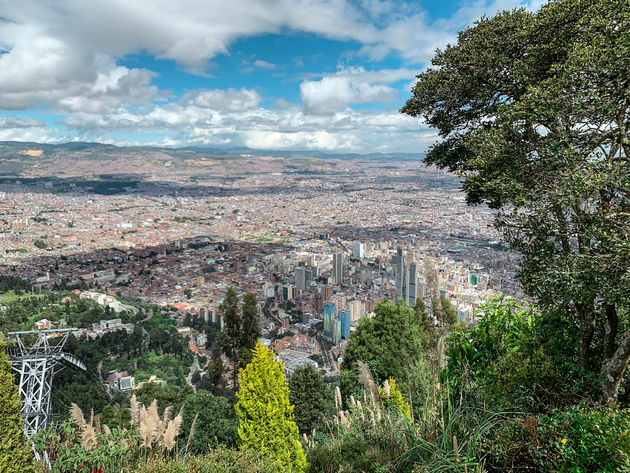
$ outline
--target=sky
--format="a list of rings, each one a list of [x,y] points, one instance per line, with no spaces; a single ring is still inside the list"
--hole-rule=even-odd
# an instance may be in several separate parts
[[[456,41],[457,33],[483,16],[521,6],[531,10],[539,8],[542,0],[413,1],[389,0],[0,0],[0,140],[48,142],[86,141],[126,145],[183,146],[368,153],[375,152],[425,152],[438,136],[419,119],[400,114],[399,109],[411,95],[415,76],[427,68],[436,49]]]

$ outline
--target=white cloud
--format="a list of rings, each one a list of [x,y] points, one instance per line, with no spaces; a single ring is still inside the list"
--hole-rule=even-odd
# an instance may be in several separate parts
[[[257,91],[249,89],[244,89],[236,90],[231,88],[227,90],[202,90],[187,94],[182,98],[182,102],[196,105],[194,106],[223,111],[240,112],[257,108],[262,98]]]
[[[345,108],[351,103],[357,104],[373,102],[386,102],[398,99],[398,92],[389,86],[356,81],[347,77],[325,77],[319,81],[305,81],[300,86],[300,96],[307,112],[315,114],[332,114]]]
[[[271,63],[267,61],[258,59],[253,62],[253,66],[264,69],[270,69],[272,70],[277,68],[276,64]]]
[[[408,79],[414,76],[419,72],[405,68],[397,69],[367,70],[362,67],[353,67],[349,68],[343,68],[332,74],[328,74],[319,80],[307,80],[302,82],[300,86],[300,97],[308,114],[331,114],[343,110],[351,104],[358,104],[380,102],[387,102],[399,100],[399,94],[397,90],[386,84],[391,84],[403,79]]]
[[[45,127],[45,123],[41,121],[37,120],[31,119],[24,120],[14,116],[8,116],[6,117],[0,117],[0,128],[28,128]]]
[[[180,145],[245,146],[262,149],[310,149],[359,151],[389,150],[423,151],[434,138],[433,133],[426,128],[419,119],[399,114],[396,110],[384,111],[356,111],[348,109],[329,115],[309,115],[296,105],[271,110],[259,108],[236,112],[226,110],[220,111],[198,106],[192,100],[156,106],[149,110],[118,109],[102,114],[80,112],[71,114],[63,121],[67,126],[75,130],[85,139],[103,140],[121,131],[139,135],[158,131],[164,135],[151,143],[158,145],[169,143],[173,146]]]
[[[396,83],[411,80],[433,54],[435,48],[455,39],[456,32],[482,15],[519,5],[520,0],[479,0],[466,3],[451,18],[432,21],[420,8],[419,3],[388,0],[161,0],[107,0],[96,2],[81,0],[57,0],[53,2],[0,0],[0,42],[0,110],[26,109],[40,105],[66,115],[63,121],[69,132],[50,129],[34,121],[6,117],[0,121],[0,139],[55,140],[66,134],[110,141],[115,131],[162,133],[157,142],[186,144],[205,143],[304,149],[387,149],[422,150],[424,141],[435,137],[416,120],[401,115],[396,111],[350,110],[352,104],[401,102]],[[277,96],[275,109],[260,108],[262,96],[254,89],[199,89],[174,100],[154,85],[155,71],[118,65],[123,56],[144,52],[158,59],[172,59],[185,70],[205,75],[210,61],[219,54],[228,54],[237,39],[267,33],[283,34],[287,32],[310,32],[329,39],[351,40],[361,45],[359,53],[378,61],[393,53],[401,58],[404,68],[377,70],[349,68],[305,78],[299,86],[302,104],[294,105]],[[274,70],[280,66],[253,56],[246,65],[257,70]],[[541,0],[524,0],[528,9],[539,5]]]

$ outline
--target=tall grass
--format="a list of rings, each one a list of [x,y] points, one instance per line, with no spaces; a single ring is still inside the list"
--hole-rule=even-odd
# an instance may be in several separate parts
[[[417,406],[412,416],[399,405],[394,404],[387,398],[391,393],[389,383],[385,382],[382,388],[376,386],[367,366],[358,363],[359,377],[365,389],[359,399],[352,397],[346,402],[347,410],[340,409],[341,401],[337,401],[338,411],[329,424],[329,435],[312,436],[306,439],[311,470],[334,473],[355,471],[374,472],[392,471],[401,473],[412,472],[451,472],[480,473],[484,470],[484,444],[505,420],[510,417],[510,413],[493,412],[485,407],[472,388],[466,394],[453,390],[448,382],[443,385],[438,382],[438,368],[423,405]]]

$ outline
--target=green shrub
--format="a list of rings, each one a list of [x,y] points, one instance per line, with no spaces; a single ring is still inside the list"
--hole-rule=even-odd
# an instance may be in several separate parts
[[[160,460],[147,462],[134,472],[137,473],[246,473],[280,473],[275,467],[273,463],[263,458],[258,454],[252,451],[244,451],[224,450],[218,449],[202,456],[187,456],[173,460]]]
[[[584,370],[577,366],[569,352],[555,346],[556,341],[551,340],[548,333],[551,329],[549,314],[542,315],[535,307],[520,301],[500,295],[480,307],[481,318],[471,331],[452,333],[447,342],[448,365],[442,376],[443,380],[448,378],[456,390],[465,389],[464,383],[471,379],[480,389],[486,402],[503,409],[518,410],[529,412],[543,412],[553,407],[560,407],[575,403],[587,396],[596,397],[597,393],[593,387],[597,381],[585,375]]]
[[[188,396],[183,405],[183,414],[182,435],[179,442],[180,450],[195,454],[204,453],[220,445],[236,446],[238,422],[233,407],[226,398],[215,396],[207,391],[200,391],[195,394]],[[190,434],[194,422],[194,430],[191,438]]]
[[[11,364],[8,360],[5,350],[5,343],[0,341],[0,467],[0,471],[10,473],[31,473],[35,471],[32,456],[26,444],[23,432],[23,423],[20,414],[21,402],[18,393],[18,389],[14,381],[14,377],[11,371]]]
[[[576,406],[563,411],[555,411],[550,415],[542,418],[540,427],[542,439],[547,445],[550,455],[548,460],[552,459],[556,470],[563,472],[585,473],[590,472],[625,472],[630,471],[630,409],[622,410],[611,408],[592,409],[588,407]]]
[[[487,463],[488,470],[498,472],[510,470],[525,471],[586,473],[595,472],[601,473],[624,472],[630,471],[630,410],[621,410],[610,408],[595,408],[587,406],[574,406],[564,410],[554,410],[549,415],[522,417],[506,422],[496,433],[495,438],[489,439],[484,447],[488,454]]]

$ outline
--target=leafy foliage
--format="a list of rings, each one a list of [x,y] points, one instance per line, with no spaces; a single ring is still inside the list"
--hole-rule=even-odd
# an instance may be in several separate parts
[[[402,383],[407,387],[411,368],[423,359],[423,349],[425,342],[421,316],[413,311],[407,304],[400,302],[395,305],[388,300],[384,300],[375,309],[375,317],[362,319],[357,328],[351,335],[345,350],[340,374],[342,395],[347,398],[358,389],[359,385],[356,373],[356,361],[362,361],[368,365],[378,384],[389,378],[394,378]]]
[[[577,373],[568,372],[570,361],[545,343],[546,320],[534,306],[500,295],[480,307],[476,315],[481,318],[470,332],[453,332],[449,338],[447,351],[448,365],[442,377],[449,380],[457,389],[465,391],[467,383],[477,384],[486,400],[503,407],[531,411],[545,410],[553,406],[560,406],[580,400],[593,388],[593,382],[587,378],[577,379]]]
[[[207,454],[200,456],[187,456],[173,460],[160,460],[144,464],[138,469],[134,473],[241,473],[245,472],[252,473],[280,473],[272,462],[263,458],[258,454],[252,451],[237,451],[221,449],[222,450],[215,450]]]
[[[26,444],[22,429],[23,425],[20,413],[21,404],[18,393],[18,389],[14,381],[14,377],[11,371],[11,365],[6,354],[6,344],[0,341],[0,420],[0,440],[0,471],[34,473],[35,469],[29,449]]]
[[[483,19],[459,34],[458,43],[436,53],[431,68],[421,74],[402,112],[422,117],[438,130],[443,140],[431,149],[426,162],[460,173],[469,203],[486,203],[499,210],[495,223],[511,247],[524,255],[519,276],[529,294],[537,298],[546,314],[561,312],[562,322],[557,328],[577,335],[575,359],[585,371],[603,374],[601,382],[602,399],[609,404],[615,403],[630,360],[630,333],[627,322],[630,291],[630,176],[629,105],[630,6],[626,0],[562,0],[549,3],[535,13],[516,10]]]
[[[246,368],[241,370],[241,384],[235,409],[239,420],[238,435],[241,449],[253,449],[273,460],[280,470],[290,472],[299,472],[306,471],[307,465],[305,456],[298,438],[299,434],[293,413],[293,407],[289,401],[289,390],[281,362],[275,361],[273,352],[259,341],[253,351],[253,358]]]
[[[309,364],[297,368],[289,380],[289,399],[294,408],[295,420],[301,433],[311,433],[314,429],[323,430],[324,426],[324,419],[331,413],[333,405],[333,393],[327,386],[324,381],[322,376],[313,365]]]
[[[180,438],[180,446],[182,451],[195,454],[205,453],[220,445],[231,447],[236,445],[238,424],[233,407],[226,398],[218,397],[207,391],[200,391],[195,394],[188,396],[183,405],[183,419],[182,430],[188,438],[184,437]],[[194,432],[190,432],[194,422]]]
[[[610,408],[597,408],[585,405],[576,405],[563,410],[559,408],[544,416],[517,418],[510,422],[506,422],[496,433],[496,437],[489,440],[487,445],[488,459],[487,466],[490,471],[505,471],[516,464],[522,469],[534,470],[546,473],[561,471],[581,473],[627,471],[630,466],[630,413],[626,410],[621,410]]]

